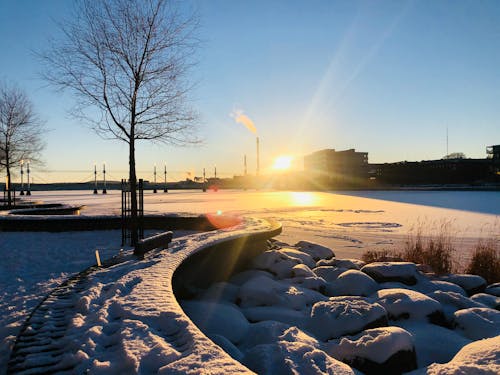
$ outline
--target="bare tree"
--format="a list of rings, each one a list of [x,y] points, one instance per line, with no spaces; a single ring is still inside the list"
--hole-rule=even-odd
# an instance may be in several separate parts
[[[47,64],[45,76],[50,82],[61,88],[68,89],[77,95],[78,109],[73,113],[89,122],[101,136],[126,142],[129,146],[129,179],[131,194],[132,244],[137,243],[137,207],[136,190],[137,186],[135,149],[136,141],[143,140],[181,145],[197,142],[194,135],[196,115],[188,106],[187,95],[191,88],[186,79],[187,72],[192,65],[197,42],[194,36],[196,17],[184,15],[167,0],[109,0],[103,1],[83,0],[78,3],[77,11],[73,20],[60,26],[65,38],[53,42],[51,51],[40,54]],[[96,116],[95,107],[99,110]]]
[[[3,83],[0,86],[0,169],[6,170],[6,187],[9,207],[12,203],[12,168],[20,165],[22,161],[39,162],[40,152],[44,149],[44,144],[42,138],[44,130],[43,123],[35,113],[31,102],[23,90]]]

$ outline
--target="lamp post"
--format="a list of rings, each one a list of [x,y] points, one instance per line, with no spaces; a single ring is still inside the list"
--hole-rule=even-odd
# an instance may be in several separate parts
[[[97,185],[97,170],[96,163],[94,163],[94,189],[93,194],[98,194]]]
[[[167,193],[168,192],[167,185],[167,174],[166,163],[164,166],[164,182],[165,186],[164,189],[164,193]]]
[[[157,176],[156,169],[156,163],[154,166],[154,188],[153,193],[157,193],[157,189],[156,174]]]
[[[106,194],[107,194],[106,185],[106,174],[105,163],[103,163],[103,192],[101,193]]]
[[[202,187],[202,191],[205,192],[206,192],[205,176],[205,168],[203,168],[203,176]]]
[[[31,196],[30,183],[30,162],[28,159],[27,164],[27,190],[26,194],[27,196]]]
[[[24,160],[21,160],[20,163],[21,184],[20,195],[23,196],[24,194],[24,188],[23,175],[24,173],[23,168]]]

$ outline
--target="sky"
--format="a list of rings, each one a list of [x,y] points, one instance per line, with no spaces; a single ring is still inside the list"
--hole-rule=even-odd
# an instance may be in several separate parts
[[[447,152],[447,131],[449,152],[464,152],[468,158],[485,158],[485,147],[500,142],[500,1],[320,1],[267,1],[193,0],[183,4],[184,9],[196,9],[200,19],[199,35],[202,42],[197,53],[198,64],[191,70],[191,78],[196,84],[190,95],[191,104],[200,114],[199,136],[204,140],[201,145],[184,148],[144,143],[137,146],[138,177],[151,179],[155,163],[161,176],[166,163],[169,179],[185,178],[189,172],[200,177],[203,167],[211,177],[216,165],[218,176],[225,177],[243,173],[243,157],[247,155],[249,173],[256,172],[256,136],[234,118],[234,112],[242,113],[254,122],[261,145],[261,171],[267,171],[276,157],[285,154],[294,156],[294,168],[303,169],[303,155],[325,148],[343,150],[352,148],[368,153],[371,163],[440,159]],[[128,147],[124,142],[103,140],[85,125],[69,116],[74,100],[70,92],[57,92],[40,78],[41,63],[32,52],[47,49],[47,39],[59,34],[56,22],[69,16],[73,3],[65,0],[0,0],[0,78],[15,83],[25,90],[48,128],[43,156],[46,165],[31,169],[36,182],[67,181],[84,181],[92,179],[94,162],[101,168],[105,161],[108,178],[118,179],[126,177],[128,165]]]

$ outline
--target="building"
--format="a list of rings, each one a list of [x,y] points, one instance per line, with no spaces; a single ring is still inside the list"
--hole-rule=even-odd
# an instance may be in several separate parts
[[[355,149],[351,149],[342,151],[337,151],[334,149],[324,149],[313,153],[304,157],[304,166],[305,172],[335,179],[367,178],[368,168],[368,153],[364,152],[356,152]]]

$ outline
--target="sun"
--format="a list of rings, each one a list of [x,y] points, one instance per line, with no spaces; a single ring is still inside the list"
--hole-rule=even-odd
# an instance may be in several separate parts
[[[276,158],[273,165],[273,169],[278,170],[285,170],[290,169],[293,158],[293,157],[287,155],[283,155]]]

